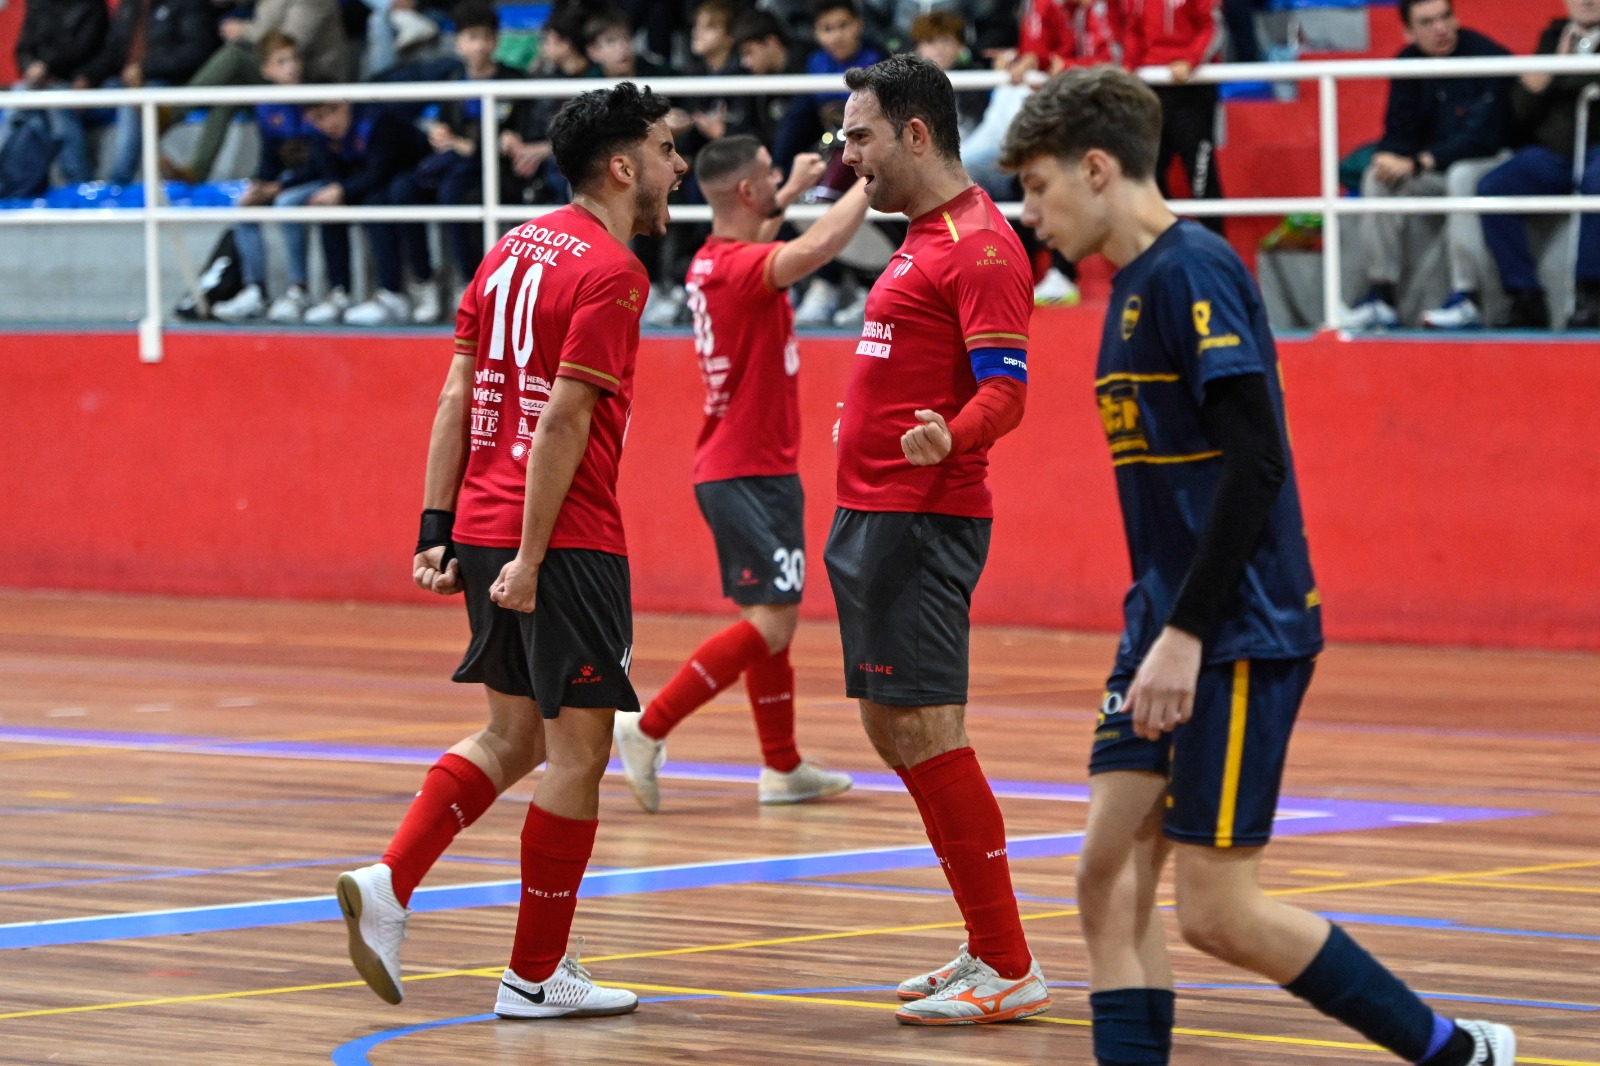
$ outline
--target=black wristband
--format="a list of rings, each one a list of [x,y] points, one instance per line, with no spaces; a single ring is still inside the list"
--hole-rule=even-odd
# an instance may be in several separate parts
[[[453,524],[455,516],[454,512],[438,509],[424,509],[421,515],[419,536],[416,549],[416,555],[435,547],[447,546],[452,543]]]

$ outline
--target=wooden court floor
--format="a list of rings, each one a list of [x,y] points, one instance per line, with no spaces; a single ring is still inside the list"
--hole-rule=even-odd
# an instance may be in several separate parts
[[[804,626],[797,645],[803,751],[860,777],[856,791],[810,808],[760,809],[755,802],[756,740],[739,692],[710,705],[672,736],[661,814],[639,813],[620,779],[606,779],[599,839],[577,922],[595,977],[633,987],[645,1001],[633,1017],[572,1022],[500,1023],[488,1015],[513,928],[518,839],[528,788],[519,785],[462,838],[425,884],[405,947],[407,1002],[387,1007],[354,980],[329,894],[337,871],[377,856],[436,752],[479,724],[481,695],[447,680],[465,633],[457,610],[71,597],[0,593],[0,1064],[135,1064],[930,1063],[1092,1063],[1072,877],[1092,716],[1114,644],[1109,636],[988,629],[975,636],[970,732],[1008,817],[1015,878],[1031,943],[1057,993],[1050,1015],[1008,1026],[928,1031],[894,1025],[892,985],[953,955],[962,933],[908,797],[873,762],[840,686],[837,638],[827,625]],[[1324,655],[1297,737],[1265,878],[1274,893],[1337,918],[1447,1014],[1507,1020],[1520,1030],[1520,1062],[1600,1066],[1600,715],[1600,658],[1549,654],[1337,646]],[[1181,999],[1175,1064],[1261,1066],[1395,1061],[1272,987],[1174,944]],[[649,694],[720,619],[639,619],[634,678]]]

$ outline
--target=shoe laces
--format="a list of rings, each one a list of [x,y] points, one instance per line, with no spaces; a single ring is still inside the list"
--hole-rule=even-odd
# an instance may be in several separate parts
[[[582,935],[574,935],[569,943],[569,950],[563,958],[559,968],[566,971],[574,979],[590,984],[594,983],[589,971],[581,965],[579,961],[586,946],[586,938]]]
[[[983,977],[979,960],[968,952],[964,944],[961,951],[954,964],[946,975],[936,981],[934,987],[929,994],[929,998],[943,994],[956,994],[976,986]]]

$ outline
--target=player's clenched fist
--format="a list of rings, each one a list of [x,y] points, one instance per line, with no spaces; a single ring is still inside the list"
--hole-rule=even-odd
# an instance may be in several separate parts
[[[459,579],[459,564],[452,558],[447,565],[442,562],[446,548],[441,545],[415,554],[413,566],[413,580],[419,588],[441,595],[450,595],[463,591]]]
[[[535,608],[537,593],[539,565],[524,562],[518,557],[506,563],[490,589],[491,599],[499,606],[524,613],[532,613]]]
[[[931,466],[941,462],[949,455],[952,445],[952,436],[944,418],[938,412],[928,409],[921,409],[913,412],[921,424],[907,431],[901,438],[902,449],[908,461],[915,466]]]

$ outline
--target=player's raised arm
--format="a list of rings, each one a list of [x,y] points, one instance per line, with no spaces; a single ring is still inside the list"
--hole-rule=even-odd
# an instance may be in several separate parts
[[[770,281],[774,288],[787,288],[834,259],[851,240],[865,219],[867,204],[864,181],[858,179],[835,204],[801,236],[787,243],[774,254],[769,273]]]

